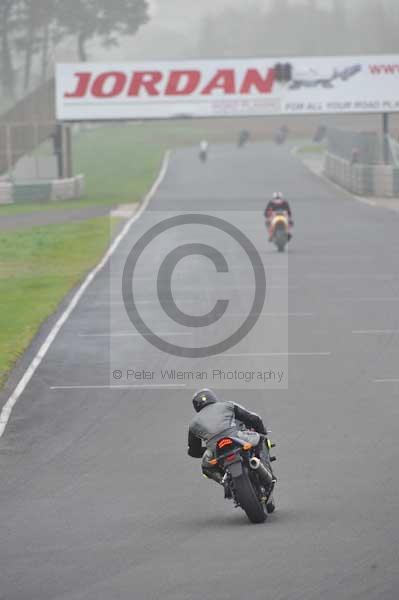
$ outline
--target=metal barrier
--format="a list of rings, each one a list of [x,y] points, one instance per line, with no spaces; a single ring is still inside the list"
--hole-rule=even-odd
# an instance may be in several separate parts
[[[84,194],[85,190],[85,178],[82,174],[72,178],[24,182],[17,183],[9,181],[0,181],[0,204],[39,202],[53,202],[77,199],[81,198]]]
[[[357,164],[327,152],[325,159],[325,165],[324,172],[327,177],[349,191],[355,194],[365,196],[374,196],[378,198],[390,198],[399,196],[399,167],[385,164],[371,165]]]
[[[388,141],[389,148],[390,154],[390,158],[392,163],[395,167],[399,167],[399,142],[398,142],[390,136],[389,135],[387,139]]]

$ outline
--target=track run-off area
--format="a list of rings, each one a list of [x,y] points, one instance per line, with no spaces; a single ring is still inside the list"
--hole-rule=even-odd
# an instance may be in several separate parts
[[[251,144],[241,150],[227,144],[211,148],[208,162],[201,165],[195,148],[172,152],[166,174],[145,210],[121,240],[114,253],[83,290],[16,403],[0,443],[0,600],[243,600],[393,600],[399,593],[398,509],[399,325],[399,255],[398,216],[388,210],[367,206],[310,173],[288,149],[266,144]],[[219,391],[221,398],[239,402],[263,416],[276,443],[277,510],[263,526],[250,525],[243,512],[224,500],[222,489],[201,477],[200,462],[186,456],[187,426],[193,415],[191,382],[111,380],[114,369],[161,370],[187,366],[182,359],[160,351],[134,329],[128,318],[121,294],[123,269],[133,245],[158,219],[182,213],[222,214],[252,239],[266,267],[267,299],[257,324],[237,346],[226,350],[226,369],[283,369],[286,385],[227,385]],[[156,260],[162,249],[158,240],[137,276],[137,303],[154,332],[173,344],[203,346],[210,331],[179,326],[164,314],[151,287],[157,277]],[[176,269],[172,286],[179,304],[188,313],[199,316],[212,308],[219,295],[215,267],[197,256],[194,267],[186,257]],[[295,219],[294,239],[283,256],[267,241],[262,211],[275,190],[281,190],[291,203]],[[234,273],[226,286],[234,296],[230,318],[215,325],[211,334],[223,338],[249,309],[244,300],[251,283],[247,263],[226,249]],[[168,243],[189,244],[192,233],[177,228]],[[220,356],[189,364],[221,369]],[[212,231],[202,242],[212,244]]]

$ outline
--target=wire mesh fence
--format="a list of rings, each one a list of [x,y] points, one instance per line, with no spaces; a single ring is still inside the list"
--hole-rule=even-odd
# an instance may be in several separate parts
[[[56,155],[56,143],[57,131],[55,113],[55,105],[54,80],[50,80],[18,102],[11,109],[0,115],[0,176],[12,176],[19,161],[25,157],[31,157],[31,163],[37,165],[41,162],[40,153],[36,155],[37,150],[45,140],[53,141]],[[37,166],[38,178],[40,178],[40,170]]]
[[[383,154],[383,147],[382,138],[375,132],[359,132],[343,129],[329,128],[327,137],[328,139],[328,149],[329,153],[344,159],[370,165],[382,162]]]
[[[30,179],[44,179],[57,174],[57,156],[59,152],[59,144],[57,130],[53,121],[41,123],[0,123],[0,175],[13,178]],[[45,141],[47,146],[42,146]]]

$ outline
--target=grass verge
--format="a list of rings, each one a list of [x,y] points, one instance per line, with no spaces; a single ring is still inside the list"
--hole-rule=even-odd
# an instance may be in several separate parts
[[[297,150],[298,154],[322,154],[326,151],[326,146],[322,144],[312,143],[308,143],[303,145],[298,146]]]
[[[99,261],[109,244],[111,234],[118,221],[104,217],[76,223],[33,228],[29,231],[15,231],[11,233],[0,233],[0,387],[4,384],[5,379],[17,360],[27,348],[43,322],[55,311],[66,294],[81,281],[85,274]]]

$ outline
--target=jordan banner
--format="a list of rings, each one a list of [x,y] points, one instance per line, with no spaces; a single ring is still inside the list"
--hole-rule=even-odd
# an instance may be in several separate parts
[[[57,118],[62,121],[158,119],[232,116],[292,115],[309,114],[399,112],[399,55],[360,56],[236,59],[167,62],[58,64],[56,76],[57,104]]]

